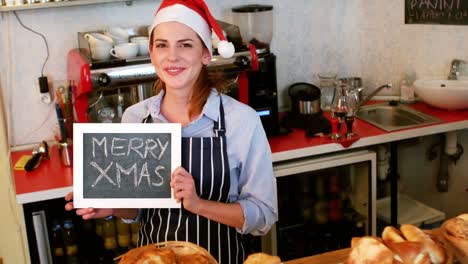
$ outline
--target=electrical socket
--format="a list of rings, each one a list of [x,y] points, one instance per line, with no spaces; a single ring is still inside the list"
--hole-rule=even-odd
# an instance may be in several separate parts
[[[36,91],[38,91],[39,98],[42,103],[47,104],[51,104],[52,100],[52,98],[50,94],[50,90],[49,92],[41,93],[40,88],[40,86],[38,82],[36,82],[35,85]]]
[[[50,93],[49,85],[48,80],[46,76],[42,76],[38,78],[38,87],[39,89],[41,102],[45,104],[50,104],[52,101]]]

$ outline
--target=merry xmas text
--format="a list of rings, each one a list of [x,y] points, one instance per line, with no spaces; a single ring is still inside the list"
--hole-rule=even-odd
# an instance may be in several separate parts
[[[111,156],[117,157],[122,156],[127,157],[136,156],[142,160],[150,159],[159,161],[164,156],[170,141],[162,142],[160,138],[151,138],[145,139],[136,137],[128,139],[116,137],[103,137],[100,139],[92,136],[92,159],[102,155],[105,159]],[[134,187],[138,187],[143,180],[147,181],[148,186],[160,186],[164,184],[164,178],[160,175],[165,169],[163,165],[158,165],[153,169],[155,180],[153,180],[149,169],[147,161],[143,162],[139,171],[136,160],[131,166],[125,168],[117,162],[111,161],[106,166],[102,167],[93,160],[89,164],[97,170],[100,174],[91,186],[94,187],[104,179],[111,184],[120,188],[121,184],[122,176],[133,176],[133,183]],[[114,166],[115,168],[115,175],[114,179],[108,174]]]

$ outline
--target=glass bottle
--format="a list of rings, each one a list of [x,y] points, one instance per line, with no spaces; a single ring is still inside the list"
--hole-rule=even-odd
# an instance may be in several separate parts
[[[59,222],[58,221],[54,221],[52,227],[52,242],[51,244],[52,248],[53,262],[61,264],[61,263],[65,263],[65,254],[64,243],[62,233],[62,228]]]
[[[322,225],[327,223],[328,221],[328,205],[326,197],[325,180],[323,176],[324,175],[317,175],[315,185],[316,183],[315,188],[316,202],[314,205],[314,211],[315,221],[318,225]]]
[[[117,248],[118,246],[116,234],[116,228],[114,220],[114,217],[109,217],[104,219],[103,226],[103,235],[105,252],[104,253],[104,262],[107,263],[111,263],[112,259],[117,256]]]
[[[64,238],[65,250],[67,258],[67,263],[70,264],[80,263],[78,256],[78,248],[76,236],[73,223],[71,219],[66,219],[68,220],[65,220],[63,225],[64,231]]]
[[[138,238],[138,234],[140,226],[141,225],[137,222],[134,222],[130,224],[131,228],[131,238],[133,247],[137,247]]]
[[[131,233],[130,224],[123,222],[121,218],[116,219],[117,233],[117,240],[120,250],[124,253],[130,249],[131,243]]]
[[[103,231],[104,245],[105,249],[111,250],[115,250],[117,247],[116,233],[116,229],[113,216],[112,218],[106,218],[103,223]]]
[[[95,222],[95,232],[97,236],[102,237],[103,237],[103,224],[104,220],[102,219],[96,219]]]
[[[342,206],[342,201],[340,195],[339,196],[340,189],[337,175],[331,175],[328,179],[328,216],[330,220],[334,222],[338,222],[342,219],[343,215]]]
[[[346,126],[347,130],[346,135],[347,138],[351,138],[355,136],[356,135],[353,131],[353,126],[354,120],[358,110],[359,110],[359,104],[358,91],[354,89],[348,89],[347,91],[346,89],[346,94],[348,110],[345,118]]]

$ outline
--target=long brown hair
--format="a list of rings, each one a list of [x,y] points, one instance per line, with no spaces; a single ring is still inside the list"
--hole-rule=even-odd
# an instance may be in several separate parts
[[[226,80],[222,79],[222,74],[218,72],[209,72],[207,67],[205,64],[201,69],[201,70],[193,88],[192,96],[190,99],[189,117],[191,118],[196,116],[196,115],[200,114],[211,92],[211,89],[214,88],[220,93],[226,92],[228,86]],[[158,78],[154,85],[155,94],[158,94],[161,90],[165,90],[166,88],[165,84],[162,80]]]

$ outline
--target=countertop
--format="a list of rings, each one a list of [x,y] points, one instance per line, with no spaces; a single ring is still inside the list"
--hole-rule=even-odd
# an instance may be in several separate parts
[[[340,144],[330,140],[328,137],[306,137],[304,130],[294,130],[289,134],[280,136],[270,137],[269,141],[273,155],[273,162],[283,161],[298,158],[341,151],[406,139],[468,128],[468,110],[458,111],[446,111],[433,108],[423,103],[416,103],[408,106],[438,118],[443,122],[431,125],[390,132],[382,130],[366,122],[356,118],[353,129],[361,138],[346,148]],[[52,145],[51,150],[50,160],[43,160],[39,168],[31,172],[27,172],[23,170],[13,170],[16,189],[17,201],[21,204],[57,198],[63,197],[72,190],[72,168],[63,166],[60,162],[57,148]],[[11,155],[12,167],[24,155],[30,155],[32,150],[23,150],[21,151],[13,151]]]
[[[347,249],[342,249],[334,251],[324,253],[312,256],[302,258],[288,261],[284,262],[284,264],[335,264],[344,263],[344,262],[348,256],[351,249],[349,248],[345,248]]]
[[[358,148],[395,141],[452,131],[468,128],[468,110],[454,111],[450,111],[434,108],[426,104],[418,102],[407,106],[440,119],[441,123],[389,132],[387,132],[356,117],[353,131],[361,138],[347,148],[338,143],[331,140],[327,137],[306,137],[304,130],[296,129],[286,135],[271,137],[269,141],[273,155],[273,162],[276,162],[316,155]],[[379,102],[370,102],[374,104]]]

